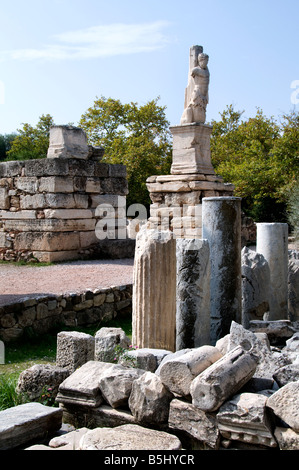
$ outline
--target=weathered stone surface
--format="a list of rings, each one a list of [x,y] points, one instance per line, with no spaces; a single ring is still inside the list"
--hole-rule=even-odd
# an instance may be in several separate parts
[[[224,438],[235,440],[239,440],[247,443],[258,444],[275,448],[277,444],[272,433],[272,424],[266,408],[267,396],[256,393],[243,393],[235,396],[221,406],[217,414],[217,420],[220,432]]]
[[[160,378],[163,384],[174,394],[180,396],[189,396],[191,383],[195,377],[223,356],[218,349],[212,346],[202,346],[178,357],[165,362],[165,363],[160,370]]]
[[[62,420],[62,410],[58,408],[48,407],[38,403],[29,403],[10,408],[0,412],[0,450],[9,450],[24,445],[37,438],[43,438],[61,428]]]
[[[271,345],[283,345],[286,341],[292,337],[296,330],[294,328],[290,320],[276,320],[272,321],[262,320],[251,320],[249,326],[250,330],[255,333],[266,333],[268,337],[269,341]]]
[[[86,433],[82,438],[80,442],[79,450],[111,450],[115,451],[122,450],[178,450],[182,449],[181,442],[177,437],[162,431],[158,431],[144,428],[140,426],[131,424],[112,428],[97,428]]]
[[[272,409],[275,415],[281,419],[296,432],[299,433],[299,381],[291,382],[287,384],[281,388],[268,398],[267,406]]]
[[[137,379],[144,374],[144,370],[133,368],[125,367],[121,365],[112,365],[111,368],[104,372],[99,379],[99,386],[101,391],[104,398],[108,404],[114,408],[118,408],[127,406],[130,395],[132,388],[133,381]]]
[[[299,259],[299,252],[294,250],[289,251],[288,276],[288,304],[289,318],[293,321],[298,321],[299,319]]]
[[[270,286],[271,290],[270,295],[270,303],[269,320],[278,320],[288,318],[288,224],[282,223],[257,223],[257,234],[256,251],[264,256],[269,265],[270,271]]]
[[[269,311],[270,293],[270,271],[268,263],[262,255],[246,247],[244,247],[241,254],[242,284],[242,324],[245,328],[249,328],[250,320],[262,320],[265,313]]]
[[[47,157],[50,158],[72,158],[87,159],[89,155],[89,150],[86,135],[82,129],[71,126],[53,126],[50,130],[50,142]]]
[[[276,427],[275,430],[274,434],[277,441],[279,445],[280,450],[285,450],[283,451],[290,450],[297,450],[298,452],[299,446],[299,433],[296,432],[290,428]]]
[[[50,177],[44,177],[40,178],[39,183],[39,192],[52,193],[73,193],[74,189],[74,184],[73,179],[72,177],[52,176]]]
[[[279,386],[279,387],[283,387],[285,385],[290,382],[294,382],[299,381],[299,364],[290,364],[283,367],[277,369],[277,370],[273,375],[274,380],[276,381]]]
[[[57,400],[58,403],[68,404],[83,405],[89,407],[97,407],[104,401],[99,386],[99,377],[107,368],[111,367],[111,364],[97,361],[89,361],[78,369],[72,374],[60,385]]]
[[[213,449],[218,449],[219,445],[219,436],[220,436],[215,415],[210,413],[206,413],[190,403],[176,399],[172,399],[170,406],[168,424],[170,429],[177,431],[183,431],[187,435],[195,439],[204,445],[206,445]]]
[[[77,232],[64,232],[21,232],[16,235],[15,240],[15,248],[17,251],[21,250],[44,251],[67,251],[76,250],[80,248],[79,236]]]
[[[210,198],[203,198],[202,221],[203,225],[202,234],[202,238],[208,240],[210,248],[211,270],[211,344],[215,344],[218,339],[225,336],[229,331],[232,320],[241,323],[242,296],[241,281],[241,198],[229,197],[212,197]]]
[[[228,351],[239,345],[246,347],[246,345],[250,345],[252,351],[255,355],[257,359],[257,367],[254,376],[257,377],[272,379],[274,373],[279,367],[283,367],[291,362],[289,356],[279,351],[272,351],[268,338],[267,333],[254,333],[244,328],[236,322],[232,322],[230,331]]]
[[[147,348],[141,348],[134,350],[129,351],[122,357],[121,357],[119,362],[120,364],[129,365],[133,362],[135,366],[146,371],[155,372],[159,366],[164,357],[172,353],[170,351],[161,349]]]
[[[170,401],[173,396],[166,388],[160,379],[156,374],[149,372],[145,372],[143,375],[133,382],[132,389],[128,404],[133,416],[141,423],[149,423],[154,424],[166,422],[168,418]]]
[[[176,281],[176,243],[171,231],[149,230],[143,227],[137,235],[136,240],[136,245],[133,276],[134,282],[133,286],[132,325],[132,342],[135,347],[144,348],[159,348],[174,351],[175,347]]]
[[[52,398],[56,396],[58,391],[59,386],[69,375],[69,371],[61,367],[58,367],[52,364],[37,364],[21,372],[18,381],[16,389],[18,393],[24,394],[31,401],[35,401],[41,398],[43,391],[45,394],[45,388],[50,389]]]
[[[206,240],[177,239],[176,244],[177,272],[176,305],[176,348],[177,350],[202,346],[210,343],[210,254],[209,245]]]
[[[99,361],[113,362],[116,354],[116,348],[128,349],[131,343],[130,339],[126,335],[124,331],[120,328],[116,328],[102,327],[95,335],[95,359]],[[107,296],[106,301],[107,303]]]
[[[230,396],[238,392],[249,380],[254,374],[257,364],[257,359],[253,354],[244,350],[241,346],[237,346],[205,370],[194,379],[191,384],[190,391],[192,398],[192,403],[200,409],[209,412],[217,410],[224,402]]]
[[[78,450],[79,448],[80,442],[82,438],[89,430],[88,428],[84,427],[82,428],[76,429],[63,435],[55,437],[49,441],[49,447],[56,450]]]
[[[87,362],[94,360],[95,348],[95,338],[88,334],[80,332],[71,332],[63,331],[57,334],[57,341],[56,362],[57,366],[65,368],[71,373]]]

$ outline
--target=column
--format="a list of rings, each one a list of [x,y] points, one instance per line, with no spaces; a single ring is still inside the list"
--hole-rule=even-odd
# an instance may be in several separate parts
[[[175,351],[175,329],[176,295],[176,242],[173,236],[172,232],[152,229],[147,229],[144,226],[137,235],[134,264],[133,279],[132,336],[132,342],[135,347],[164,349]]]
[[[203,228],[202,237],[208,240],[210,248],[211,268],[211,344],[213,345],[220,338],[229,333],[231,322],[234,321],[241,323],[242,300],[241,277],[241,198],[233,197],[209,197],[202,200],[203,204],[202,217]]]
[[[273,320],[288,319],[288,224],[284,223],[257,223],[257,236],[256,251],[264,256],[269,265],[270,271],[270,305],[269,320]]]
[[[210,344],[210,252],[207,240],[193,239],[177,239],[176,244],[177,274],[176,299],[176,349],[195,348]]]

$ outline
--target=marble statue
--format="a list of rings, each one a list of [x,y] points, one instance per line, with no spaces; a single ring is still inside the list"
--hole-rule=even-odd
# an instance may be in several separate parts
[[[200,123],[205,123],[206,117],[206,108],[209,101],[209,95],[208,93],[209,89],[210,75],[208,67],[209,56],[201,51],[196,57],[194,57],[195,66],[190,68],[189,81],[186,91],[185,104],[185,108],[181,120],[181,124]]]

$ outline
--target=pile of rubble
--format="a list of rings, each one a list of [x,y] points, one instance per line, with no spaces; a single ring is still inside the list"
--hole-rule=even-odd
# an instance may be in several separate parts
[[[173,352],[159,349],[130,349],[130,340],[120,328],[101,328],[94,337],[74,332],[58,334],[57,365],[35,366],[20,374],[18,390],[27,393],[33,402],[46,384],[53,388],[64,422],[74,426],[74,431],[49,441],[43,448],[102,449],[116,448],[121,449],[122,433],[150,433],[160,432],[165,438],[163,449],[244,449],[299,449],[299,325],[286,320],[274,321],[252,321],[248,330],[233,321],[229,334],[215,344]],[[136,449],[152,449],[149,436],[139,440],[134,444]]]

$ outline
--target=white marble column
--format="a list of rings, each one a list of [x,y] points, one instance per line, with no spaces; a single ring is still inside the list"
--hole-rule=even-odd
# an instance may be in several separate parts
[[[242,306],[241,265],[241,198],[233,197],[209,197],[203,198],[202,221],[203,227],[202,238],[208,240],[210,248],[211,268],[211,344],[213,345],[220,338],[229,333],[230,327],[233,320],[241,324]]]
[[[141,348],[151,348],[164,349],[175,351],[176,293],[176,242],[173,236],[172,232],[148,229],[144,227],[137,233],[133,277],[132,345],[136,347]]]
[[[284,223],[257,223],[257,234],[256,251],[264,256],[269,265],[270,271],[270,305],[269,320],[273,320],[288,319],[288,224]]]

